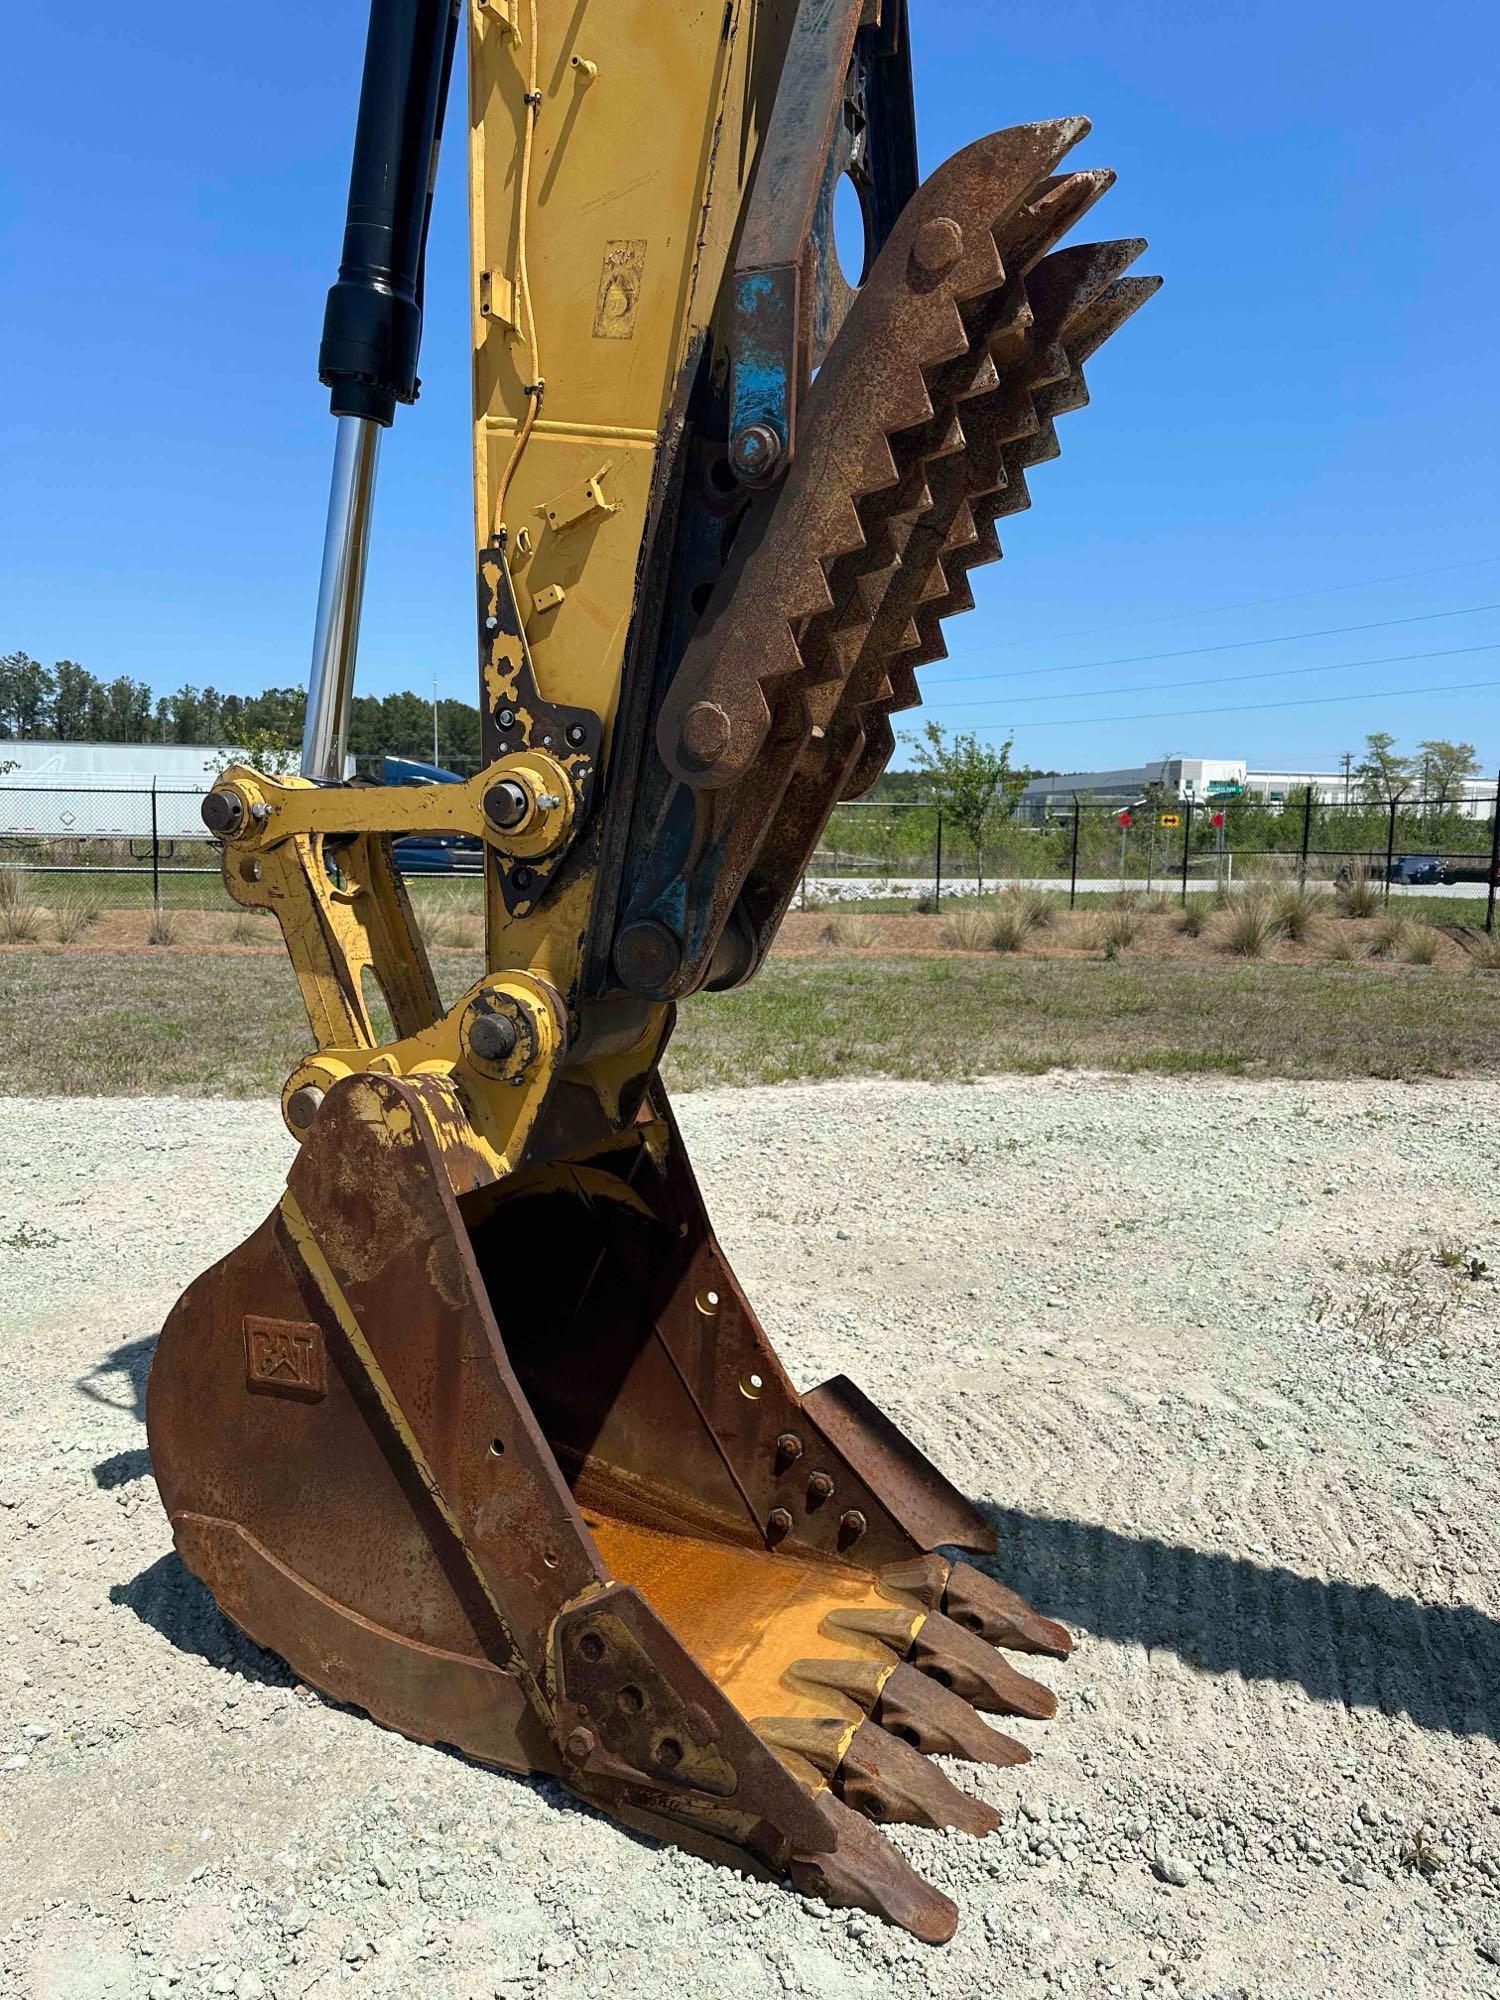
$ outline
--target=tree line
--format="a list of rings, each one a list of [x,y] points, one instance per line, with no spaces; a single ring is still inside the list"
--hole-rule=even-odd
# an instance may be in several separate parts
[[[158,698],[146,683],[122,675],[106,682],[73,660],[59,660],[50,669],[22,650],[0,658],[0,740],[186,744],[239,749],[272,756],[293,751],[301,742],[306,696],[303,687],[271,688],[249,697],[188,685]],[[409,691],[380,697],[355,695],[351,707],[349,748],[360,761],[389,755],[431,760],[433,752],[433,704]],[[465,773],[476,768],[481,744],[478,706],[451,698],[437,703],[438,762]]]

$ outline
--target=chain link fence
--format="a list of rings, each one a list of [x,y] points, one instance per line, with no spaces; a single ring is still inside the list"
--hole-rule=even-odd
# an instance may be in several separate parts
[[[996,817],[977,842],[937,805],[873,800],[838,806],[806,871],[803,900],[972,895],[1013,880],[1065,890],[1071,899],[1136,887],[1190,895],[1259,883],[1329,889],[1357,877],[1375,882],[1384,897],[1442,896],[1475,903],[1474,919],[1493,929],[1500,856],[1500,789],[1495,800],[1480,814],[1441,798],[1410,797],[1381,802],[1324,803],[1308,793],[1281,803],[1241,799],[1213,802],[1153,800],[1126,807],[1089,800],[1054,801],[1046,818]],[[201,826],[202,787],[64,787],[0,782],[0,870],[26,870],[47,901],[80,886],[104,906],[231,910],[219,874],[219,848]],[[465,871],[466,846],[435,854],[430,842],[413,842],[404,858],[412,875]]]
[[[978,842],[937,805],[873,800],[842,804],[834,812],[806,872],[803,901],[971,895],[1016,880],[1067,892],[1070,900],[1129,889],[1169,891],[1182,898],[1260,884],[1331,890],[1358,878],[1376,884],[1383,897],[1442,897],[1476,905],[1473,918],[1492,930],[1500,865],[1500,790],[1479,812],[1438,796],[1328,803],[1307,792],[1280,803],[1241,798],[1206,802],[1156,799],[1129,806],[1087,800],[1053,801],[1046,818],[992,818]]]

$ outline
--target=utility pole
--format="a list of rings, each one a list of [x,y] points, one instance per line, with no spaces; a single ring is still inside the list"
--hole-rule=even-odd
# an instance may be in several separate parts
[[[1354,752],[1344,752],[1341,757],[1344,785],[1343,805],[1347,808],[1351,802],[1351,776],[1354,759]]]
[[[437,677],[434,672],[433,679],[432,714],[433,728],[433,746],[432,761],[434,766],[438,766],[439,758],[438,729],[438,706]]]

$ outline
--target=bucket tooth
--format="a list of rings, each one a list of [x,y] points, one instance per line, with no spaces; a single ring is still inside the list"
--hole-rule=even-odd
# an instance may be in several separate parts
[[[1017,1671],[986,1641],[940,1613],[929,1613],[916,1633],[907,1656],[913,1666],[983,1710],[1041,1720],[1049,1719],[1057,1712],[1056,1694],[1039,1682]]]
[[[891,1671],[881,1689],[874,1719],[888,1732],[929,1755],[944,1755],[1009,1768],[1029,1761],[1030,1753],[1023,1744],[988,1725],[965,1699],[905,1663]]]
[[[992,1806],[962,1791],[921,1751],[870,1721],[857,1726],[839,1765],[834,1788],[846,1804],[878,1823],[897,1822],[939,1829],[952,1827],[980,1838],[995,1830],[1002,1817]]]
[[[970,1563],[959,1561],[952,1564],[942,1591],[941,1608],[953,1622],[998,1646],[1021,1652],[1067,1658],[1073,1648],[1072,1637],[1063,1625],[1040,1614],[1020,1596]]]
[[[916,1873],[890,1843],[857,1812],[833,1798],[819,1798],[837,1836],[831,1851],[792,1855],[789,1872],[796,1888],[837,1908],[859,1908],[887,1919],[928,1944],[946,1943],[957,1929],[958,1907]]]

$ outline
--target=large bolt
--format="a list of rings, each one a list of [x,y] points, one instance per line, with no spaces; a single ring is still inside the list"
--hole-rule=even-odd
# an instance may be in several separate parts
[[[319,1087],[308,1082],[299,1086],[291,1092],[287,1100],[286,1111],[288,1121],[297,1132],[305,1132],[311,1125],[324,1100],[325,1092]]]
[[[747,424],[735,434],[729,445],[729,462],[737,476],[746,481],[762,480],[770,474],[782,455],[783,442],[776,428],[768,422],[760,421]]]
[[[834,1492],[834,1482],[831,1476],[825,1472],[820,1471],[812,1474],[808,1482],[808,1503],[810,1507],[815,1507],[824,1503],[832,1497]]]
[[[469,1020],[468,1039],[471,1052],[482,1061],[502,1065],[515,1051],[519,1038],[518,1029],[513,1019],[502,1013],[476,1011]]]
[[[776,1458],[778,1470],[784,1470],[801,1457],[804,1449],[802,1440],[795,1432],[785,1431],[776,1438]]]
[[[528,815],[531,803],[528,793],[522,785],[511,779],[502,779],[488,789],[484,796],[483,807],[486,818],[497,828],[508,829],[515,827]]]
[[[201,816],[206,828],[218,838],[233,838],[243,829],[246,816],[244,802],[236,792],[225,790],[212,790],[202,801]]]
[[[778,1507],[771,1510],[767,1518],[766,1529],[767,1539],[773,1543],[779,1541],[792,1531],[794,1523],[791,1513],[783,1507]]]
[[[565,1747],[569,1758],[576,1763],[585,1763],[593,1753],[596,1747],[596,1739],[592,1731],[584,1727],[577,1727],[571,1731],[567,1737]]]
[[[859,1510],[848,1510],[841,1516],[839,1524],[839,1538],[842,1546],[846,1546],[859,1538],[866,1532],[867,1524],[865,1516]]]
[[[940,277],[954,266],[963,254],[964,242],[961,227],[951,217],[939,216],[928,220],[919,227],[913,240],[911,254],[913,261],[923,273],[932,278]]]
[[[627,991],[644,996],[664,993],[681,967],[683,956],[682,941],[667,925],[655,919],[644,918],[627,925],[616,941],[614,956],[617,975]]]
[[[694,702],[686,711],[679,729],[678,749],[681,760],[690,770],[704,771],[715,765],[729,748],[732,736],[732,726],[729,716],[719,704],[706,699]]]

